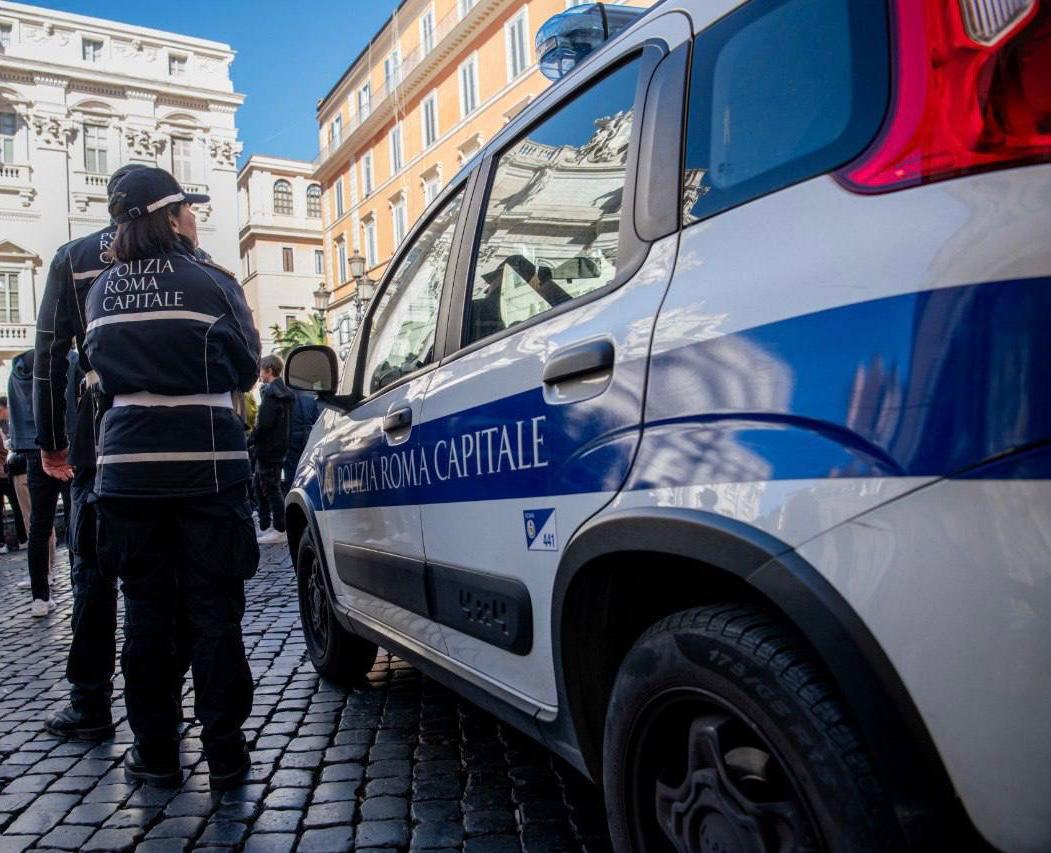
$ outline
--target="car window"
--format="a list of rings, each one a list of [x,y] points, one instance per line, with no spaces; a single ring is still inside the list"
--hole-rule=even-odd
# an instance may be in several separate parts
[[[474,265],[466,344],[484,338],[608,284],[616,274],[619,232],[639,65],[638,59],[614,70],[521,137],[498,157],[488,197]]]
[[[374,393],[431,362],[433,355],[438,312],[442,287],[451,253],[452,239],[462,200],[462,190],[440,210],[402,256],[381,295],[372,317],[365,364],[363,390],[366,395]]]
[[[854,158],[876,134],[886,108],[888,92],[887,23],[883,5],[864,0],[755,0],[697,35],[691,77],[684,173],[683,222],[687,225],[753,198],[831,170]]]

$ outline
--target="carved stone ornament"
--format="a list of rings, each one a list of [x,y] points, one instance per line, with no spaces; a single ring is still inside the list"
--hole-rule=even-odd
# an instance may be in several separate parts
[[[29,115],[29,124],[34,132],[34,137],[37,144],[46,148],[65,148],[75,136],[77,131],[77,125],[67,117],[37,113]]]
[[[208,143],[208,150],[210,155],[215,161],[218,167],[234,168],[238,157],[243,149],[243,145],[240,141],[211,136]]]
[[[194,204],[193,209],[197,220],[202,223],[207,223],[212,213],[213,208],[211,203]]]
[[[597,162],[611,162],[620,159],[630,142],[632,111],[628,110],[596,121],[596,131],[589,140],[578,151],[578,162],[586,161]]]
[[[145,128],[131,126],[123,129],[124,140],[130,154],[135,157],[156,159],[165,149],[167,142],[167,137]]]

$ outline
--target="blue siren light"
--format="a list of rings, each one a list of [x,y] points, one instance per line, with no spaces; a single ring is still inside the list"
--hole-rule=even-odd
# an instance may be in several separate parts
[[[550,80],[557,80],[563,77],[587,55],[624,30],[644,13],[645,9],[619,6],[610,6],[601,2],[577,6],[550,18],[537,31],[535,43],[539,67],[542,74]]]

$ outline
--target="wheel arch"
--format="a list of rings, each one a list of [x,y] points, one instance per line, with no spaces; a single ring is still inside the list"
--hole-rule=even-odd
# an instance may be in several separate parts
[[[560,712],[549,732],[559,752],[579,755],[578,765],[597,780],[601,779],[603,725],[617,666],[641,632],[665,615],[713,600],[738,598],[764,604],[798,629],[838,684],[894,801],[894,807],[908,836],[927,836],[932,815],[963,817],[951,783],[925,726],[898,675],[863,622],[827,580],[785,543],[748,525],[704,511],[675,508],[644,508],[611,512],[586,523],[568,544],[556,575],[552,611],[552,640]]]

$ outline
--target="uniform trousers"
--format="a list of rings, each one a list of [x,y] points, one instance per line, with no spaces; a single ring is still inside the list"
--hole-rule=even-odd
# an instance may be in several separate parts
[[[100,565],[120,577],[125,605],[125,640],[121,656],[128,720],[146,762],[169,763],[177,753],[180,700],[173,688],[189,663],[192,669],[196,717],[202,723],[204,752],[210,762],[236,760],[244,746],[241,728],[252,707],[253,683],[243,644],[241,625],[245,604],[244,582],[257,570],[259,552],[244,483],[213,495],[156,499],[97,497],[98,529],[97,551]]]
[[[71,487],[71,511],[69,539],[73,596],[72,635],[66,670],[67,678],[71,686],[70,700],[73,707],[87,716],[109,716],[112,691],[112,678],[115,670],[116,624],[116,581],[114,575],[101,571],[96,554],[96,519],[92,491],[96,469],[78,466]]]

